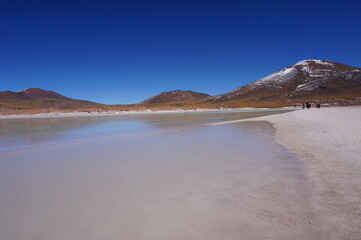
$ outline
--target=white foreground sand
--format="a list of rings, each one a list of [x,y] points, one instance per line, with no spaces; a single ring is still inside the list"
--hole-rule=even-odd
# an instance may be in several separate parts
[[[251,119],[253,121],[267,121],[273,124],[276,130],[275,134],[277,140],[283,145],[287,147],[294,153],[306,164],[307,172],[310,181],[313,187],[313,200],[316,213],[318,220],[315,224],[319,225],[320,231],[323,239],[361,239],[361,107],[336,107],[334,108],[326,108],[305,110],[301,110],[278,115],[273,115]],[[242,121],[251,121],[249,119]],[[237,121],[227,122],[232,123]]]

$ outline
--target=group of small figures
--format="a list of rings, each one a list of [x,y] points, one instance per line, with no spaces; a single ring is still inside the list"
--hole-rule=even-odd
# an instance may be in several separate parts
[[[307,102],[305,103],[303,103],[303,109],[307,108],[308,109],[312,108],[311,107],[311,104]],[[315,104],[316,109],[317,108],[320,108],[321,107],[320,103],[319,103]]]

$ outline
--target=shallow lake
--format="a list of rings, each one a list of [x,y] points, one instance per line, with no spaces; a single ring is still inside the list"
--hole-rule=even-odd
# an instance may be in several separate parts
[[[291,239],[299,234],[311,233],[312,205],[309,201],[311,192],[304,171],[304,166],[286,149],[273,140],[273,127],[266,122],[244,122],[221,125],[206,124],[273,114],[281,111],[255,111],[251,112],[232,112],[181,114],[158,114],[96,117],[26,119],[0,120],[0,239],[8,240],[23,239],[31,240],[70,239],[125,239],[130,240],[195,239]],[[286,228],[289,235],[282,234]]]

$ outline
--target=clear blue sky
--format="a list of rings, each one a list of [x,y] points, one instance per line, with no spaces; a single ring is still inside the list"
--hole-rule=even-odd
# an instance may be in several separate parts
[[[300,60],[311,58],[327,59],[361,67],[361,3],[357,1],[276,1],[184,0],[131,0],[127,1],[97,0],[56,0],[36,1],[0,0],[0,90],[10,90],[15,91],[31,87],[37,87],[55,91],[67,96],[104,103],[135,103],[160,92],[178,89],[191,90],[215,94],[225,93],[241,85],[258,79],[270,73]]]

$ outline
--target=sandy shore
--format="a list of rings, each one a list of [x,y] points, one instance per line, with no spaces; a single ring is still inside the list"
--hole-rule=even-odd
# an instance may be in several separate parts
[[[278,115],[273,115],[252,119],[242,120],[245,121],[267,121],[273,124],[276,130],[275,135],[278,142],[285,146],[298,156],[306,165],[309,180],[313,187],[313,201],[318,221],[312,224],[318,224],[322,239],[360,239],[361,233],[361,124],[361,107],[336,107],[334,108],[328,108],[304,110],[296,111]],[[238,121],[227,122],[233,123]]]

